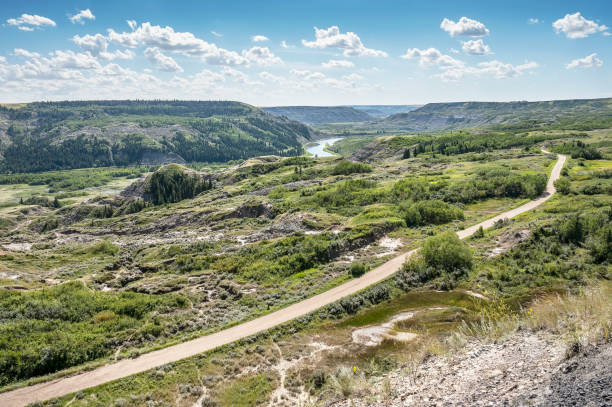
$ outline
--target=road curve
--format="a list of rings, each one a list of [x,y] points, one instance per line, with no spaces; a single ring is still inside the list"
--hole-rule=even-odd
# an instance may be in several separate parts
[[[307,314],[342,298],[360,291],[391,276],[399,270],[406,259],[413,255],[418,250],[416,249],[397,256],[362,276],[322,293],[277,311],[233,327],[159,350],[144,354],[134,359],[126,359],[69,377],[54,380],[6,392],[0,394],[0,407],[21,407],[33,402],[46,400],[79,391],[148,370],[159,366],[195,355],[261,332]],[[550,198],[556,192],[554,181],[558,179],[567,157],[560,154],[550,175],[545,192],[542,196],[521,206],[486,220],[456,233],[462,239],[470,236],[482,226],[485,229],[491,227],[497,220],[514,217],[535,208]]]

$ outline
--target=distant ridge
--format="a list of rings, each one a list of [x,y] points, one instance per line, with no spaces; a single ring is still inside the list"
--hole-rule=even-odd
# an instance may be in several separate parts
[[[368,114],[377,118],[383,118],[393,114],[402,113],[406,113],[415,110],[423,105],[349,105],[349,107],[368,113]]]
[[[530,102],[523,101],[509,102],[469,102],[431,103],[409,112],[395,114],[378,121],[375,126],[379,128],[389,128],[416,131],[426,131],[449,130],[463,128],[483,127],[494,125],[518,123],[531,120],[534,124],[551,124],[573,119],[586,120],[603,120],[612,126],[612,98],[602,98],[600,99],[582,99]]]
[[[375,120],[375,117],[367,113],[348,106],[279,106],[277,107],[264,107],[263,110],[272,114],[286,117],[293,120],[308,124],[345,123],[362,122]]]

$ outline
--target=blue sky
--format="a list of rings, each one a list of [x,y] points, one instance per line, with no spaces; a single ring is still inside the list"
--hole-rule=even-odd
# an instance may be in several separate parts
[[[612,93],[612,3],[608,1],[515,1],[511,3],[486,1],[236,1],[215,2],[189,1],[8,1],[2,0],[0,10],[0,102],[44,100],[128,98],[231,99],[259,105],[421,104],[431,102],[474,100],[494,101],[610,97]]]

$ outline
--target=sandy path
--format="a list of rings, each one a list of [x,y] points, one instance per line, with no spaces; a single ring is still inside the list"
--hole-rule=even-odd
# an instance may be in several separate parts
[[[417,249],[399,255],[362,276],[315,296],[277,311],[222,331],[142,355],[134,359],[127,359],[72,376],[30,386],[3,393],[0,393],[0,405],[4,407],[21,407],[31,403],[65,395],[138,373],[210,350],[269,329],[309,313],[349,295],[356,293],[391,276],[399,270],[407,258],[413,255]],[[542,196],[519,207],[491,218],[457,233],[462,239],[472,235],[481,226],[486,229],[492,226],[498,219],[511,218],[530,210],[545,202],[555,193],[554,181],[558,179],[567,157],[559,154],[558,159],[551,173],[545,192]]]

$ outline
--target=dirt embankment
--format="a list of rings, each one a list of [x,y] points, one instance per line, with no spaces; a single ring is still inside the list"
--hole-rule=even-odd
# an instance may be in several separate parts
[[[376,393],[384,394],[383,385],[392,390],[375,402],[370,398],[353,400],[352,406],[358,407],[373,406],[397,407],[402,406],[601,406],[612,406],[612,343],[591,348],[567,359],[565,347],[549,334],[518,331],[505,341],[487,344],[477,341],[468,344],[464,352],[451,357],[445,356],[431,357],[412,371],[405,369],[394,371],[373,386]],[[345,401],[333,405],[337,407],[347,405]]]

